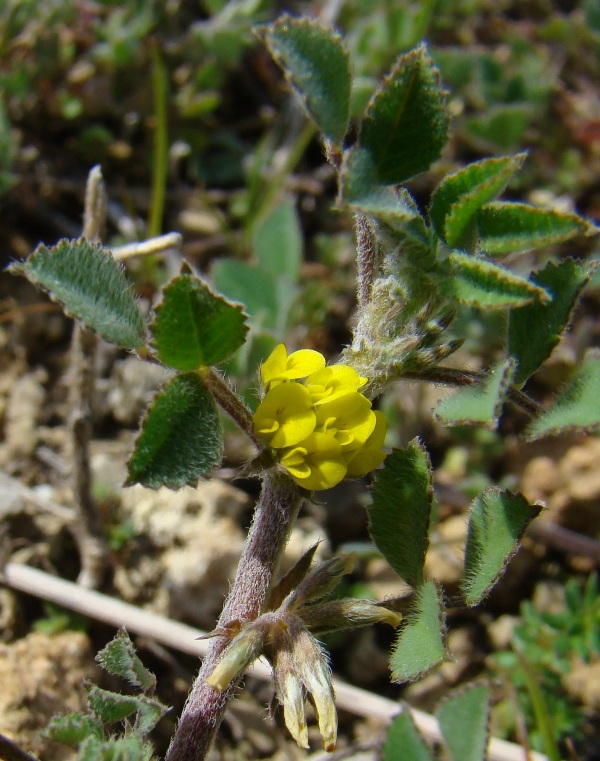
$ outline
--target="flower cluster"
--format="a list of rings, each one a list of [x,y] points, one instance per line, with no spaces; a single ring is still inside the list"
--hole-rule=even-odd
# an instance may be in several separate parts
[[[371,402],[359,390],[368,382],[349,366],[340,364],[326,367],[323,355],[313,350],[299,350],[288,355],[285,345],[279,344],[263,364],[260,371],[265,394],[254,415],[254,427],[257,437],[277,451],[280,463],[298,484],[309,490],[330,489],[347,476],[356,477],[364,475],[382,463],[386,454],[382,449],[386,431],[386,423],[383,414],[371,409]]]
[[[326,654],[311,632],[319,634],[357,628],[381,622],[397,628],[401,620],[401,614],[372,600],[334,597],[334,591],[342,577],[353,570],[356,558],[350,555],[336,556],[309,570],[317,545],[313,545],[290,571],[273,586],[265,604],[265,611],[253,621],[234,621],[206,636],[224,636],[230,640],[222,658],[205,682],[215,690],[222,691],[256,659],[263,654],[272,665],[277,698],[283,707],[286,726],[300,747],[308,749],[308,731],[304,703],[308,694],[315,709],[325,749],[332,752],[336,746],[337,721],[331,672]],[[291,578],[295,580],[295,587],[289,592]]]

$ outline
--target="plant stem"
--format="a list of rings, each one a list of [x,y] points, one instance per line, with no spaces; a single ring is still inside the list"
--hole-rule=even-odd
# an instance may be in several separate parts
[[[12,740],[4,735],[0,733],[0,758],[4,761],[38,761],[38,759],[24,750]]]
[[[231,388],[218,372],[211,367],[207,367],[200,371],[203,383],[206,387],[213,395],[220,406],[259,449],[263,449],[263,444],[255,437],[252,413],[249,408],[245,405],[241,399]]]
[[[168,166],[167,98],[167,72],[156,40],[152,45],[151,53],[152,61],[152,81],[154,104],[155,130],[154,135],[152,172],[151,203],[148,224],[148,237],[151,238],[161,235],[165,203]]]
[[[374,281],[380,262],[380,253],[379,246],[368,219],[362,215],[355,216],[357,251],[357,299],[359,307],[365,306],[369,301]]]
[[[97,341],[96,334],[77,321],[73,330],[70,362],[71,379],[69,401],[70,411],[69,424],[72,465],[72,487],[78,510],[78,518],[73,527],[74,536],[80,554],[81,566],[78,582],[89,588],[99,587],[109,554],[97,505],[92,493],[92,482],[89,447],[92,434],[93,400],[95,385],[95,362]],[[89,241],[99,241],[104,229],[106,217],[106,193],[100,166],[95,166],[89,173],[86,189],[84,214],[83,235]]]
[[[409,372],[403,373],[402,378],[406,380],[424,381],[449,386],[467,386],[475,384],[487,378],[487,373],[439,366],[428,370],[414,373]],[[542,406],[523,392],[512,387],[508,392],[507,398],[516,406],[531,417],[535,417],[543,412]]]
[[[264,476],[262,492],[234,582],[218,622],[218,627],[235,620],[253,620],[260,614],[302,500],[299,490],[287,476],[271,471]],[[206,684],[205,679],[212,673],[228,643],[228,638],[219,636],[214,639],[193,686],[166,757],[164,761],[204,761],[219,726],[226,707],[236,688],[238,679],[222,692],[213,689]]]

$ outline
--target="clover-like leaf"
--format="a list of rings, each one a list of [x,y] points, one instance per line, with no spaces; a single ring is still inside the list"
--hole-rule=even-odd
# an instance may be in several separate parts
[[[88,702],[91,709],[95,716],[104,723],[112,723],[120,721],[132,715],[139,709],[140,698],[136,696],[124,695],[106,690],[101,688],[96,685],[91,685],[88,691]]]
[[[521,154],[514,156],[491,158],[473,163],[445,177],[433,193],[429,210],[430,219],[438,236],[452,248],[472,248],[476,231],[475,215],[480,208],[496,198],[506,187],[512,176],[522,165],[525,155]]]
[[[488,730],[490,710],[490,688],[483,684],[474,684],[464,689],[454,692],[445,700],[437,710],[436,715],[445,743],[450,755],[451,761],[480,761],[486,757],[486,750],[488,739]]]
[[[435,416],[445,425],[484,425],[492,429],[496,428],[515,370],[516,364],[513,359],[508,358],[495,366],[483,380],[475,384],[461,388],[446,398],[439,402],[435,410]]]
[[[124,629],[120,629],[116,636],[103,648],[96,654],[96,661],[107,671],[126,680],[133,686],[148,692],[154,689],[156,682],[155,676],[144,666],[136,652],[135,646]]]
[[[127,349],[135,349],[144,345],[145,324],[138,305],[125,275],[124,269],[100,243],[93,243],[83,238],[74,240],[62,240],[51,248],[40,244],[25,262],[12,264],[10,270],[24,275],[33,283],[49,293],[52,299],[60,303],[68,315],[80,320],[108,341]]]
[[[445,92],[440,84],[439,72],[422,44],[398,59],[369,103],[361,124],[357,143],[346,156],[343,171],[343,199],[349,203],[358,203],[378,192],[380,186],[399,184],[428,169],[439,157],[447,139],[449,121],[445,103]]]
[[[517,359],[518,365],[513,382],[520,384],[524,383],[550,355],[569,325],[573,311],[579,299],[580,294],[590,277],[593,268],[587,263],[581,263],[568,259],[556,264],[549,262],[544,269],[532,275],[531,280],[552,294],[552,300],[544,303],[537,301],[511,310],[509,317],[508,334],[508,353]]]
[[[150,488],[166,486],[175,490],[186,485],[195,486],[200,478],[207,475],[221,459],[223,451],[223,436],[215,400],[212,395],[204,386],[199,376],[193,372],[176,376],[161,389],[148,410],[128,465],[129,473],[127,484],[139,483]]]
[[[350,106],[351,81],[348,55],[338,34],[310,18],[294,18],[284,15],[266,29],[265,39],[274,58],[281,66],[286,76],[299,95],[307,110],[325,136],[334,143],[340,144],[348,129]]]
[[[471,506],[469,518],[463,577],[461,587],[467,604],[471,606],[478,604],[489,592],[495,583],[502,575],[510,559],[518,549],[519,542],[528,525],[541,511],[541,505],[530,505],[522,495],[490,488],[476,497]]]
[[[593,432],[600,430],[600,357],[591,353],[583,362],[576,372],[574,377],[568,385],[560,394],[551,407],[531,424],[526,431],[527,439],[534,440],[571,431]]]
[[[425,556],[428,544],[428,533],[433,494],[431,476],[431,466],[426,449],[415,439],[404,449],[395,450],[385,460],[384,467],[376,472],[373,494],[373,505],[369,512],[369,530],[378,548],[395,571],[408,583],[416,587],[421,583]]]
[[[382,761],[399,761],[399,759],[406,759],[406,761],[431,761],[432,757],[411,716],[407,705],[401,712],[393,718],[388,730],[382,754]]]
[[[439,287],[441,292],[448,297],[463,303],[482,308],[494,308],[519,307],[536,300],[547,302],[551,297],[547,290],[534,282],[518,275],[505,268],[486,260],[458,251],[452,251],[447,260],[449,276],[439,282]]]
[[[248,328],[242,306],[229,301],[222,296],[212,292],[205,283],[184,265],[181,274],[173,279],[164,289],[162,301],[157,308],[154,320],[150,327],[153,337],[153,344],[159,359],[166,365],[184,372],[219,363],[227,359],[244,343]]]
[[[76,749],[79,745],[86,737],[91,736],[99,740],[103,738],[104,734],[101,724],[91,716],[87,714],[75,713],[53,717],[44,733],[48,735],[53,741],[63,744]]]
[[[441,590],[434,581],[428,581],[420,587],[415,597],[415,602],[399,635],[390,660],[393,681],[400,682],[414,680],[444,660],[447,654],[445,640],[446,636],[445,611]]]
[[[575,214],[536,207],[529,204],[513,202],[494,202],[485,205],[476,212],[476,220],[479,237],[479,246],[487,253],[495,255],[533,250],[566,241],[577,235],[584,234],[592,229],[586,221]]]

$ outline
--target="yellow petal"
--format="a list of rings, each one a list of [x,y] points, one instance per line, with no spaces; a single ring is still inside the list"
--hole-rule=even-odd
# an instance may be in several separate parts
[[[305,349],[296,351],[289,355],[287,362],[286,375],[287,379],[298,379],[303,378],[311,374],[325,366],[325,359],[322,354],[314,350]]]
[[[375,428],[367,440],[362,446],[355,450],[350,452],[347,458],[347,475],[350,477],[357,477],[365,475],[377,467],[384,461],[386,454],[382,448],[385,438],[387,430],[387,425],[385,417],[381,411],[375,411],[374,413],[376,420]]]
[[[354,369],[346,365],[338,364],[323,368],[312,374],[306,379],[305,383],[311,394],[316,405],[335,399],[348,393],[357,391],[368,380],[365,378],[361,378]]]
[[[266,443],[275,448],[280,448],[292,446],[300,442],[312,433],[316,425],[316,417],[312,409],[312,403],[310,395],[304,386],[298,383],[293,382],[280,384],[270,389],[254,413],[254,428],[257,435]]]
[[[355,449],[364,444],[374,430],[376,423],[376,419],[371,407],[371,402],[363,395],[358,392],[351,392],[315,407],[318,431],[322,429],[335,436],[344,449]]]
[[[341,481],[346,473],[346,465],[339,443],[329,434],[317,432],[312,434],[302,441],[301,446],[282,452],[281,464],[288,469],[291,475],[298,484],[309,490],[319,490],[331,488]],[[297,461],[302,457],[302,465]]]
[[[267,387],[272,380],[280,376],[287,368],[287,363],[288,359],[287,350],[284,344],[280,342],[274,349],[267,359],[263,362],[260,368],[261,377],[263,385]]]

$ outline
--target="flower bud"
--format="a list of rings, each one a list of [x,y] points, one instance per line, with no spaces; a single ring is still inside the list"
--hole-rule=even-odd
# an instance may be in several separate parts
[[[261,626],[248,625],[235,636],[227,647],[220,661],[206,681],[208,685],[219,691],[225,690],[232,680],[243,673],[248,666],[262,653],[265,632]]]

